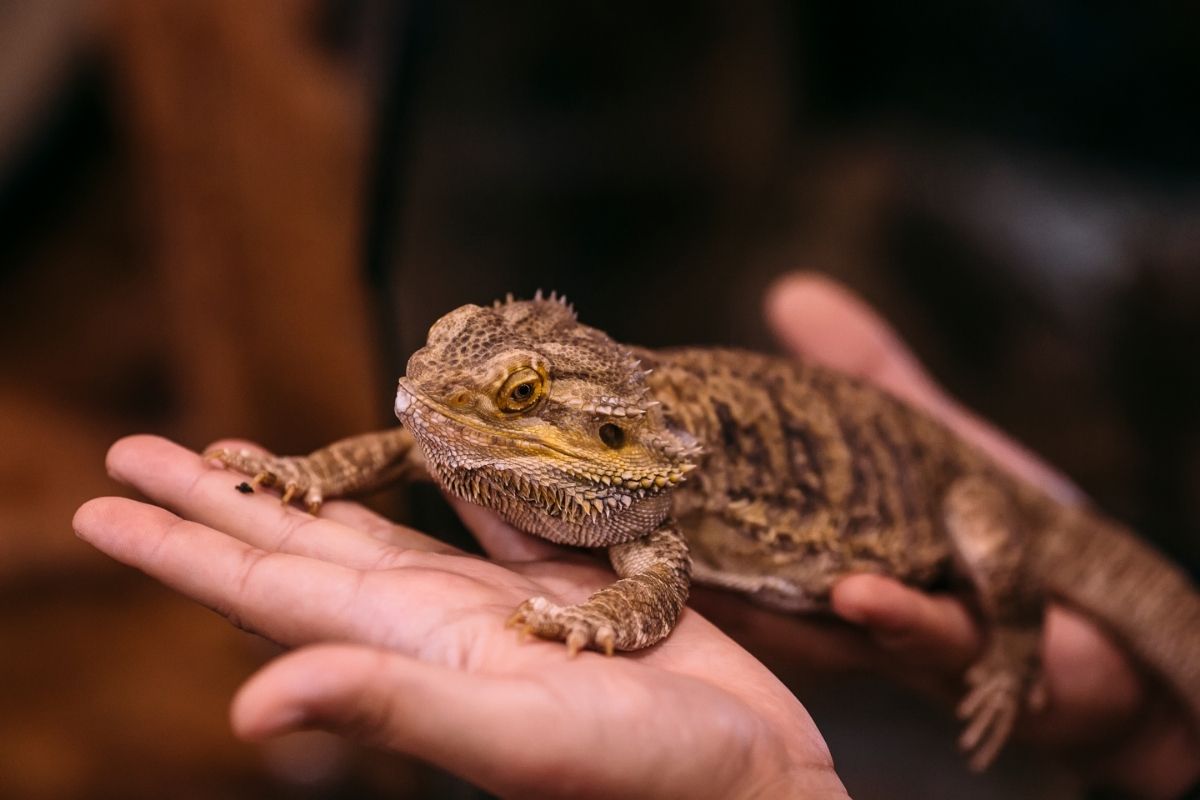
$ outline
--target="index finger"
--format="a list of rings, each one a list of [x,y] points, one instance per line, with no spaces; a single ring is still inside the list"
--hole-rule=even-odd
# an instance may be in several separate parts
[[[961,602],[944,595],[930,595],[879,575],[861,574],[844,577],[834,585],[831,598],[832,610],[845,620],[865,626],[881,649],[891,655],[901,657],[907,665],[935,667],[948,672],[958,672],[974,660],[980,648],[980,634],[977,626]]]
[[[368,626],[377,616],[353,611],[363,573],[355,569],[300,556],[262,550],[195,522],[184,520],[164,509],[125,498],[99,498],[86,502],[76,513],[72,526],[79,536],[118,561],[137,568],[226,617],[235,624],[289,646],[330,639],[369,641],[376,638]]]
[[[365,569],[387,561],[398,547],[429,552],[456,552],[447,545],[414,530],[395,525],[386,542],[371,531],[365,531],[331,519],[315,517],[290,506],[282,506],[276,498],[265,495],[246,496],[234,491],[240,477],[234,472],[209,465],[200,456],[168,440],[153,436],[131,436],[114,443],[105,462],[113,477],[141,491],[151,499],[191,519],[231,535],[247,543],[266,550],[289,552]]]

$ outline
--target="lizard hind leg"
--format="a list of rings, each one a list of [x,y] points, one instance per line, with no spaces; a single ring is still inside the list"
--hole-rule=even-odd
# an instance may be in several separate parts
[[[967,722],[959,741],[973,770],[981,771],[991,764],[1010,736],[1022,709],[1038,710],[1046,703],[1040,656],[1043,604],[1040,588],[1031,584],[1026,562],[1025,533],[1012,501],[1001,488],[983,476],[959,479],[948,492],[943,505],[944,521],[956,562],[975,589],[988,637],[982,653],[965,675],[967,692],[958,708],[958,715]]]

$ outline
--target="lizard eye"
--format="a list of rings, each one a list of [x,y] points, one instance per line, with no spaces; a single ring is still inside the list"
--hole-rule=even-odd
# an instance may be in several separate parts
[[[521,412],[532,408],[545,392],[545,378],[537,371],[528,367],[517,370],[509,376],[499,390],[496,400],[499,408],[504,411],[512,413]]]
[[[625,443],[625,431],[619,426],[613,423],[605,423],[599,427],[599,435],[602,442],[607,446],[613,449],[618,449]]]

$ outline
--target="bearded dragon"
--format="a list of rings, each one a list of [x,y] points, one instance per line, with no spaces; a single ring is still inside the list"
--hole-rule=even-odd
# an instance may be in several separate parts
[[[352,437],[302,457],[269,457],[246,450],[218,450],[207,455],[252,477],[251,485],[280,486],[284,504],[300,498],[314,514],[326,498],[364,491],[405,473],[427,474],[451,494],[492,509],[517,528],[560,544],[605,549],[618,579],[579,605],[563,606],[541,596],[519,605],[510,621],[542,638],[563,641],[572,655],[581,648],[631,651],[650,646],[669,635],[687,599],[691,581],[739,592],[783,613],[827,611],[832,584],[850,573],[878,573],[921,587],[955,579],[969,587],[988,640],[968,673],[960,715],[967,720],[960,742],[975,769],[985,768],[1008,738],[1020,710],[1044,702],[1039,655],[1043,614],[1051,598],[1082,611],[1120,642],[1200,719],[1200,596],[1188,577],[1115,522],[1086,507],[1062,504],[1014,476],[933,418],[872,385],[814,364],[729,349],[651,350],[621,345],[599,330],[581,324],[564,298],[538,296],[534,300],[463,306],[436,321],[399,382],[394,409],[403,427]]]

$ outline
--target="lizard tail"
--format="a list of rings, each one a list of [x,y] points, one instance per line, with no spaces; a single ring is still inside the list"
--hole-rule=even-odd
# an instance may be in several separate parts
[[[1066,513],[1049,534],[1039,538],[1036,548],[1038,569],[1048,593],[1085,612],[1127,648],[1142,665],[1150,669],[1186,704],[1195,727],[1200,732],[1200,593],[1185,571],[1170,562],[1127,530],[1088,511],[1074,510]]]

